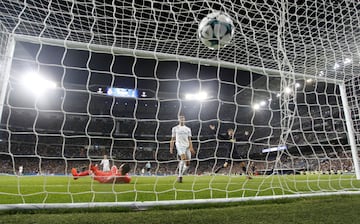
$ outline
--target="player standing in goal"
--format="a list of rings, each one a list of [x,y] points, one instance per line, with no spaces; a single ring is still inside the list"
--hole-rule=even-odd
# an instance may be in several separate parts
[[[217,135],[218,139],[223,140],[228,140],[227,144],[226,145],[226,159],[223,165],[222,165],[215,170],[215,173],[218,173],[221,169],[226,168],[228,167],[230,162],[231,162],[231,159],[242,159],[241,155],[239,153],[236,149],[235,143],[236,143],[235,133],[234,129],[230,128],[228,128],[226,133],[221,133]],[[247,167],[246,162],[242,161],[240,164],[241,170],[247,177],[248,179],[252,179]],[[215,125],[209,125],[210,129],[216,134],[216,129]]]
[[[177,154],[180,158],[179,165],[179,172],[177,181],[182,184],[183,175],[190,165],[191,154],[195,154],[195,152],[193,148],[191,137],[191,130],[189,127],[185,126],[185,116],[181,115],[179,117],[179,124],[176,126],[172,128],[172,136],[170,142],[170,153],[173,154],[174,149],[174,145],[176,146]]]
[[[236,142],[234,129],[230,128],[228,128],[226,133],[219,133],[217,136],[218,139],[223,140],[228,140],[226,147],[227,152],[226,153],[226,159],[224,164],[216,169],[214,173],[218,173],[221,169],[226,168],[227,168],[230,162],[230,158],[232,158],[234,153],[236,153],[235,146],[235,142]],[[215,135],[216,133],[216,129],[215,125],[209,125],[210,129],[212,130]]]

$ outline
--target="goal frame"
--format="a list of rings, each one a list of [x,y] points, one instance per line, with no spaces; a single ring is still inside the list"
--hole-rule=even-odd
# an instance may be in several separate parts
[[[104,46],[95,44],[91,44],[72,41],[28,36],[24,35],[9,34],[5,56],[4,65],[4,72],[0,80],[0,84],[2,88],[0,98],[0,120],[2,117],[2,113],[4,106],[12,62],[15,46],[17,41],[56,46],[66,47],[70,49],[87,50],[112,54],[122,54],[136,57],[158,59],[175,60],[195,64],[214,66],[220,66],[226,68],[236,69],[264,74],[277,75],[281,77],[289,76],[307,78],[314,78],[313,75],[294,73],[296,72],[278,71],[272,69],[262,68],[251,66],[247,66],[223,61],[209,60],[178,55],[167,54],[133,49],[128,49],[111,46]],[[105,202],[97,203],[93,202],[85,203],[64,203],[58,204],[50,203],[28,204],[0,204],[0,210],[23,209],[40,209],[63,208],[81,208],[104,207],[114,207],[118,206],[127,207],[140,210],[155,206],[214,203],[242,202],[247,201],[269,200],[320,196],[341,195],[360,194],[360,191],[339,191],[335,192],[317,192],[306,194],[276,195],[270,196],[233,198],[211,199],[181,200],[170,200],[142,202]],[[339,86],[343,109],[345,116],[347,131],[347,135],[351,149],[353,162],[355,170],[356,179],[360,180],[360,172],[357,149],[354,134],[354,128],[346,93],[345,85],[344,81],[316,76],[316,80],[333,83]]]

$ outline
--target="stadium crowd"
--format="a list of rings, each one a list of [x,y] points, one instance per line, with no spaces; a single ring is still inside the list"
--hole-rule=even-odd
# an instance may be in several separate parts
[[[0,144],[0,151],[2,153],[0,157],[1,167],[0,173],[7,174],[17,174],[19,166],[23,166],[23,174],[28,175],[69,175],[72,167],[88,167],[90,163],[98,165],[105,154],[108,156],[112,164],[117,165],[125,162],[131,165],[131,175],[142,175],[141,171],[145,166],[146,162],[150,161],[152,165],[151,172],[152,175],[175,175],[178,163],[175,155],[170,155],[167,148],[159,148],[155,150],[150,145],[138,146],[134,148],[130,143],[128,147],[117,148],[115,147],[110,151],[102,146],[96,146],[87,148],[76,146],[65,149],[60,145],[40,144],[36,146],[13,142],[9,151],[6,144]],[[237,159],[233,159],[229,168],[221,170],[220,174],[230,174],[239,175],[244,174],[242,167],[243,166],[250,170],[250,160],[254,175],[269,174],[275,173],[276,174],[295,174],[318,173],[328,174],[339,173],[353,172],[353,168],[351,154],[349,151],[342,151],[338,153],[334,152],[325,154],[312,154],[300,156],[290,155],[287,153],[270,153],[261,158],[249,158],[245,157]],[[213,174],[215,169],[226,160],[220,147],[217,151],[211,148],[201,148],[198,153],[192,160],[188,173],[196,175],[202,175]]]

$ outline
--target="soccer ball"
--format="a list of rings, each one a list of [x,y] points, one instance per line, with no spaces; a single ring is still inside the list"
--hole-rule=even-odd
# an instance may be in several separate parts
[[[198,34],[199,38],[204,45],[211,49],[219,49],[229,44],[234,34],[235,29],[232,19],[226,14],[222,12],[213,12],[202,19],[199,25],[198,30]]]

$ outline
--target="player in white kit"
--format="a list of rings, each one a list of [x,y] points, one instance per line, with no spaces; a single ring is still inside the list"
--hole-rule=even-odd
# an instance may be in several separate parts
[[[108,158],[107,159],[107,155],[104,155],[103,159],[102,159],[100,164],[102,167],[103,168],[102,171],[106,172],[110,171],[110,162]]]
[[[172,136],[170,142],[170,153],[172,154],[174,151],[174,145],[175,145],[177,152],[178,156],[180,157],[179,166],[178,182],[181,183],[184,172],[187,170],[190,164],[191,154],[195,154],[192,143],[191,138],[191,130],[189,127],[185,126],[185,117],[181,115],[179,117],[179,124],[176,126],[172,128]]]

